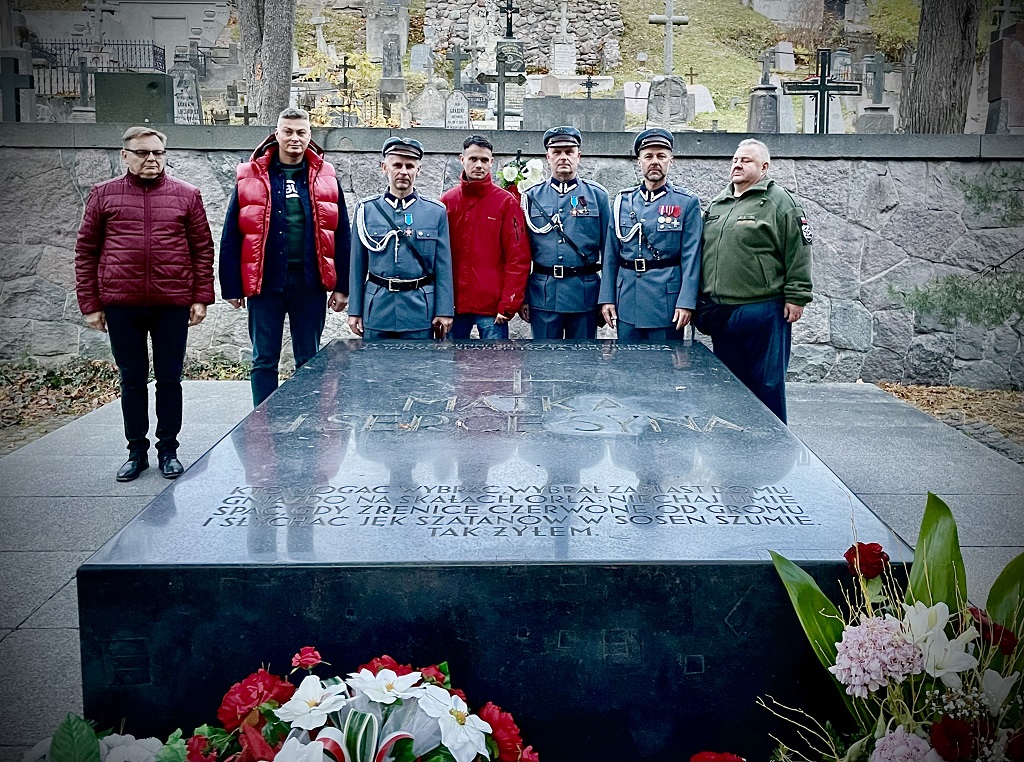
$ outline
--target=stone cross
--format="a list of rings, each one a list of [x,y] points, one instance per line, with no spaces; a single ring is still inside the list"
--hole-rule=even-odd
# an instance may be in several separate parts
[[[592,98],[592,92],[593,88],[598,86],[597,82],[593,80],[592,76],[589,73],[587,77],[581,84],[581,88],[582,87],[586,88],[587,92],[587,98],[588,100]]]
[[[241,111],[234,112],[234,116],[241,118],[246,126],[249,126],[250,120],[257,117],[258,113],[249,110],[247,102]]]
[[[89,83],[89,76],[99,71],[97,67],[88,66],[88,59],[84,56],[78,57],[78,66],[74,67],[69,67],[69,72],[79,74],[80,80],[80,94],[79,105],[87,107],[91,101],[91,97]]]
[[[993,15],[998,34],[1011,26],[1015,23],[1015,16],[1021,15],[1024,10],[1019,4],[1015,4],[1012,0],[1007,0],[1002,4],[992,8],[990,11]]]
[[[862,83],[850,81],[839,81],[833,78],[831,71],[832,50],[824,48],[817,50],[817,70],[815,75],[801,81],[783,81],[783,94],[808,96],[816,98],[817,113],[815,123],[815,133],[820,134],[828,134],[829,100],[834,95],[860,95],[862,91]]]
[[[771,71],[771,67],[774,63],[774,49],[768,49],[757,59],[762,67],[762,72],[760,84],[765,85],[770,84]]]
[[[690,66],[689,70],[686,74],[690,81],[690,85],[694,84],[694,80],[699,76],[699,72],[696,72],[692,66]]]
[[[84,0],[82,9],[89,12],[94,22],[93,27],[93,41],[99,44],[103,42],[103,13],[113,13],[118,10],[117,6],[108,4],[101,0]]]
[[[559,32],[558,41],[564,43],[569,43],[570,41],[568,33],[568,0],[563,0],[560,4],[560,9]]]
[[[446,60],[453,62],[453,90],[462,90],[461,72],[462,68],[462,62],[470,59],[469,55],[464,54],[460,46],[456,43],[449,52],[445,56]]]
[[[524,74],[518,73],[514,76],[510,76],[506,70],[507,57],[503,53],[499,53],[496,62],[497,74],[480,73],[477,77],[477,81],[482,84],[497,84],[497,127],[499,131],[504,130],[505,106],[505,86],[508,81],[521,86],[525,84],[527,80]]]
[[[7,56],[0,58],[0,121],[20,121],[20,112],[19,95],[20,91],[34,88],[32,75],[18,74],[19,59]]]
[[[506,14],[506,29],[505,36],[507,40],[513,38],[513,29],[512,24],[513,14],[519,13],[521,9],[517,7],[513,7],[513,0],[504,0],[504,2],[498,4],[499,10]]]
[[[885,74],[893,71],[893,67],[887,62],[884,53],[878,51],[868,63],[864,66],[865,72],[872,74],[872,102],[880,105],[883,101]]]
[[[670,76],[673,71],[673,48],[674,26],[679,25],[683,26],[688,25],[688,17],[674,15],[673,0],[665,0],[665,15],[649,15],[649,24],[664,25],[664,60],[663,73]]]
[[[327,18],[320,14],[318,14],[309,20],[309,23],[315,27],[316,41],[316,46],[319,53],[327,54],[327,45],[323,31],[323,25],[327,22]]]

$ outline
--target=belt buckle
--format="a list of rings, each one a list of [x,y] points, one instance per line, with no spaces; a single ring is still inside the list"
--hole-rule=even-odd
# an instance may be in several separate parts
[[[636,272],[642,273],[647,271],[647,263],[646,259],[642,258],[636,258],[634,261],[634,267]]]
[[[555,278],[560,279],[564,278],[564,265],[554,265],[552,268],[552,276]]]
[[[387,280],[388,291],[394,293],[398,292],[399,288],[395,285],[398,283],[398,280],[389,278]]]

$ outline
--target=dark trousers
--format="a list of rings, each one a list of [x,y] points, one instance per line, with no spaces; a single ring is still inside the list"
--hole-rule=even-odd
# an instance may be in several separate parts
[[[625,343],[648,342],[654,342],[670,340],[684,340],[684,331],[677,331],[673,326],[658,328],[639,328],[620,319],[616,322],[617,341]]]
[[[702,300],[698,308],[698,329],[712,338],[713,352],[783,423],[787,422],[785,379],[790,357],[791,341],[791,324],[784,319],[784,300],[779,299],[742,305],[720,305]]]
[[[577,313],[562,313],[535,309],[530,307],[530,323],[534,339],[560,339],[579,340],[594,339],[596,335],[596,315],[595,310]]]
[[[158,455],[175,453],[179,445],[177,438],[182,426],[182,392],[181,381],[188,331],[189,307],[167,306],[113,306],[104,308],[112,352],[120,373],[121,406],[128,451],[133,454],[143,454],[148,451],[150,443],[147,437],[149,428],[148,406],[149,349],[147,340],[151,337],[154,375],[156,383],[155,403],[157,421],[156,434]]]
[[[386,331],[364,328],[364,334],[363,338],[366,340],[383,340],[387,339],[406,340],[428,340],[432,338],[433,331],[430,329],[410,331]]]
[[[301,271],[293,277],[290,272],[288,284],[283,291],[264,293],[248,298],[248,326],[253,348],[253,365],[250,379],[254,407],[262,403],[279,386],[279,366],[282,347],[285,316],[288,318],[296,369],[308,362],[319,350],[326,319],[326,292],[321,288],[311,288],[305,284]]]

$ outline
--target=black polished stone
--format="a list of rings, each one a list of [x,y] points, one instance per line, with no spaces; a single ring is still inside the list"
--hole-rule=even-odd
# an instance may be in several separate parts
[[[229,685],[267,662],[281,675],[298,647],[315,644],[342,674],[382,652],[420,667],[446,658],[472,704],[492,700],[512,713],[546,762],[590,759],[677,760],[702,749],[729,749],[751,759],[766,759],[777,722],[753,701],[765,693],[811,708],[839,698],[812,654],[768,557],[769,548],[801,563],[834,598],[846,573],[842,555],[854,539],[882,542],[894,559],[910,559],[910,550],[700,344],[334,342],[319,354],[78,570],[85,712],[105,727],[127,716],[136,735],[210,722]]]

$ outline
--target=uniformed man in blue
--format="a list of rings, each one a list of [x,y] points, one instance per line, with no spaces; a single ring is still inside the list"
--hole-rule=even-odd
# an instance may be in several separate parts
[[[581,134],[575,127],[563,126],[547,130],[543,136],[546,158],[552,173],[550,180],[531,187],[522,194],[522,203],[531,244],[532,270],[529,280],[526,301],[519,315],[530,322],[534,339],[594,339],[596,334],[601,265],[606,250],[610,250],[610,205],[607,191],[599,184],[576,176],[580,158]]]
[[[701,209],[696,195],[667,181],[673,159],[673,135],[666,129],[652,128],[638,134],[633,145],[643,180],[640,185],[620,191],[615,198],[612,211],[613,227],[612,254],[604,259],[600,297],[602,314],[606,322],[617,329],[618,340],[623,342],[658,341],[683,338],[683,328],[690,323],[697,300],[699,286],[702,227]]]
[[[454,299],[452,262],[446,210],[441,202],[418,195],[414,186],[423,153],[422,145],[415,140],[391,136],[383,143],[381,167],[388,182],[388,191],[360,200],[355,213],[355,229],[351,249],[349,325],[354,333],[367,339],[416,339],[443,338],[451,327],[454,316]]]

